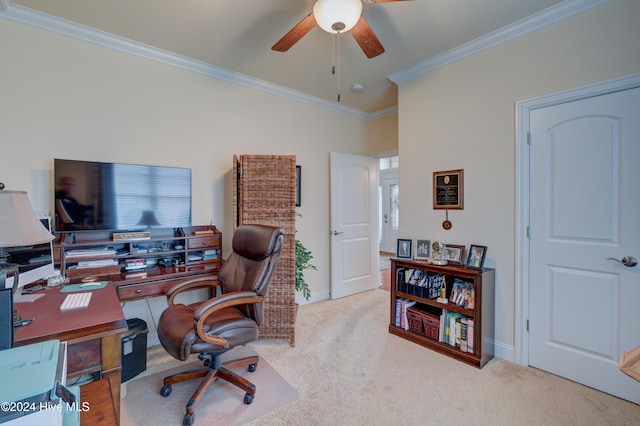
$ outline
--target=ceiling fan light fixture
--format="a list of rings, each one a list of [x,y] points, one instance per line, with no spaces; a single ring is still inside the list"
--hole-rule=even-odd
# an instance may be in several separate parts
[[[349,31],[357,24],[362,12],[362,4],[361,0],[318,0],[313,7],[313,13],[317,23],[323,30],[329,33],[340,33]]]

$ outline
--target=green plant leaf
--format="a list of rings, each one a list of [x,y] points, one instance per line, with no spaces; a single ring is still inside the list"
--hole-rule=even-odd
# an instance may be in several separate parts
[[[313,256],[300,241],[296,239],[295,242],[295,287],[296,291],[301,292],[306,301],[310,298],[310,290],[308,285],[305,280],[304,275],[304,270],[317,270],[317,268],[312,264],[310,262]]]

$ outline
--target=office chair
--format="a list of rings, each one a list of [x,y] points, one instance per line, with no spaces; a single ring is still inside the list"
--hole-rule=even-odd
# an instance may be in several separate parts
[[[192,425],[195,419],[194,411],[209,387],[219,377],[245,391],[244,404],[251,404],[255,394],[255,385],[230,370],[242,366],[253,372],[257,368],[258,356],[253,356],[235,360],[222,364],[220,358],[222,353],[258,339],[258,326],[262,320],[262,307],[270,280],[277,265],[283,242],[284,229],[263,225],[241,225],[235,231],[232,241],[232,252],[219,272],[219,286],[221,294],[208,300],[189,305],[174,303],[175,296],[183,291],[197,288],[217,286],[218,282],[208,279],[196,278],[174,286],[166,293],[169,305],[162,313],[158,326],[159,339],[165,350],[178,360],[185,361],[193,353],[199,353],[198,358],[204,362],[205,367],[165,377],[160,393],[164,397],[171,395],[171,384],[198,378],[204,378],[186,405],[186,413],[183,419],[183,425]]]

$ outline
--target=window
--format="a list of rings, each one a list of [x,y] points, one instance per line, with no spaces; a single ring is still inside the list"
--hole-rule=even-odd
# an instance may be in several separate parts
[[[379,170],[383,170],[396,169],[399,167],[399,156],[391,156],[393,157],[389,157],[381,158],[379,160]]]

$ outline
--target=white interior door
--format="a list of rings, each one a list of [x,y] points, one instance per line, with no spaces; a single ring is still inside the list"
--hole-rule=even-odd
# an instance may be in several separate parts
[[[640,267],[623,266],[619,261],[625,256],[640,258],[640,200],[638,187],[640,178],[640,89],[638,88],[533,110],[530,116],[531,147],[530,156],[529,364],[558,375],[636,403],[640,403],[640,383],[619,371],[618,364],[621,354],[640,345]]]
[[[331,248],[331,298],[335,299],[378,287],[379,283],[378,267],[379,263],[378,244],[378,202],[377,198],[378,188],[378,169],[377,160],[373,158],[339,153],[330,153]]]
[[[399,220],[399,187],[397,174],[394,176],[384,177],[380,176],[380,194],[379,198],[380,206],[380,251],[390,253],[395,253],[396,249],[396,244],[398,236]]]

